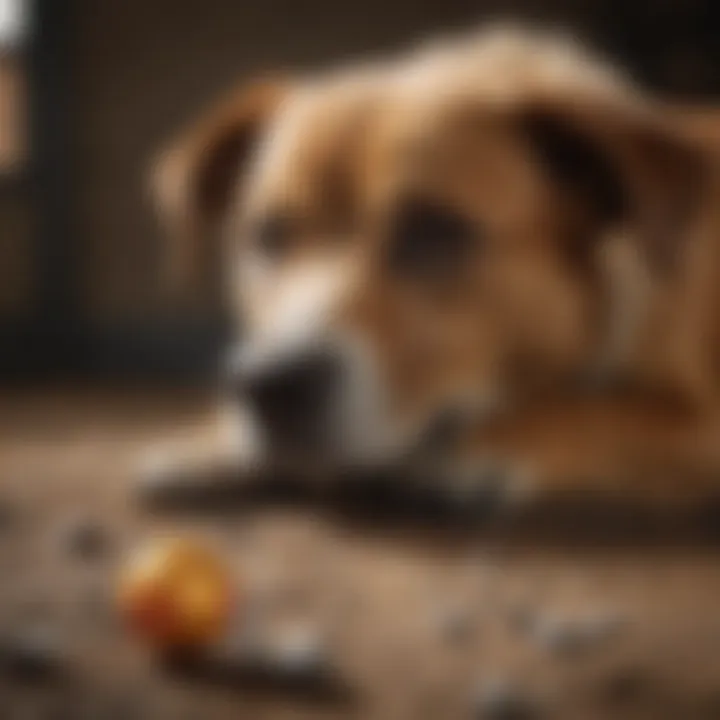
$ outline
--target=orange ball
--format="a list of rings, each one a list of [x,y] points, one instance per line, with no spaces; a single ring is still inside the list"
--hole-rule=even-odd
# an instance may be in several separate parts
[[[137,635],[158,649],[189,648],[199,647],[217,638],[226,628],[231,612],[233,594],[228,573],[215,555],[201,544],[182,538],[168,538],[154,541],[139,549],[126,565],[120,579],[119,592],[119,609],[130,627]]]

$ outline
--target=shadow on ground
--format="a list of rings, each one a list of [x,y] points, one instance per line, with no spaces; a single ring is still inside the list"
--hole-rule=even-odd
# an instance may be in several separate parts
[[[363,477],[319,485],[278,478],[260,483],[246,484],[229,482],[162,489],[142,496],[140,505],[154,512],[179,514],[238,515],[265,507],[310,509],[364,532],[427,534],[437,540],[482,539],[500,541],[509,546],[539,545],[608,549],[631,545],[644,548],[701,545],[720,546],[720,502],[700,507],[660,507],[589,497],[571,497],[517,506],[505,504],[492,492],[458,496],[436,487],[422,486],[394,477]]]

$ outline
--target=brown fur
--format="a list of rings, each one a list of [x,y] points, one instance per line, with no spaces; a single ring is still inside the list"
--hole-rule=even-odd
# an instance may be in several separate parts
[[[717,166],[709,147],[719,124],[663,108],[581,51],[540,35],[501,32],[433,48],[386,66],[373,66],[237,95],[182,140],[162,172],[166,205],[195,232],[226,219],[230,257],[251,256],[254,226],[276,212],[292,220],[292,239],[277,267],[272,288],[257,293],[236,279],[231,289],[242,317],[260,326],[285,273],[305,259],[331,254],[347,256],[353,267],[353,289],[338,306],[331,322],[360,334],[378,356],[393,418],[419,426],[453,397],[503,398],[503,412],[469,419],[447,462],[450,476],[467,467],[480,482],[489,463],[507,469],[508,482],[523,477],[521,492],[589,489],[652,497],[699,497],[715,491],[720,470],[718,379],[718,268]],[[384,266],[389,223],[402,198],[410,191],[444,204],[471,221],[482,239],[453,278],[430,283],[396,277]],[[619,181],[627,206],[620,216],[605,217],[596,202],[603,176],[557,179],[543,162],[525,128],[540,117],[553,134],[576,136]],[[581,382],[600,373],[602,384],[592,391]],[[588,162],[561,171],[586,173]],[[256,156],[250,138],[265,148]]]

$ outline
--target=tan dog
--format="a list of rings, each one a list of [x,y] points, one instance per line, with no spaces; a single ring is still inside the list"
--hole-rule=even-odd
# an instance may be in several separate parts
[[[659,104],[570,42],[539,33],[499,29],[413,51],[394,60],[308,78],[258,81],[211,111],[164,155],[155,175],[158,197],[182,266],[200,267],[220,238],[231,299],[243,337],[230,359],[237,409],[225,454],[204,461],[176,458],[165,474],[201,477],[223,458],[233,472],[258,472],[281,463],[302,470],[427,464],[439,481],[479,488],[491,478],[518,499],[554,491],[591,491],[655,498],[699,498],[715,491],[720,469],[719,362],[720,256],[717,174],[709,153]]]

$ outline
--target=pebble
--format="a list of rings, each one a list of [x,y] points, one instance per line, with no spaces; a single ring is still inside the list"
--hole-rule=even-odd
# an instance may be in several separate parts
[[[611,613],[602,613],[579,618],[565,618],[557,616],[539,616],[526,618],[522,624],[518,622],[518,627],[529,634],[541,646],[550,651],[560,654],[572,654],[594,648],[620,631],[625,624],[625,618],[619,614]]]
[[[214,684],[236,688],[247,685],[285,691],[332,697],[337,697],[347,692],[347,685],[338,670],[332,663],[320,634],[313,629],[287,632],[272,641],[263,633],[240,634],[227,639],[219,645],[200,655],[168,656],[165,665],[166,669],[190,681],[205,681]]]
[[[295,678],[314,676],[322,674],[328,666],[326,650],[320,632],[312,628],[302,628],[285,634],[280,641],[268,649],[266,659],[270,667],[275,669],[282,675]]]
[[[307,627],[303,626],[286,629],[275,637],[268,637],[267,632],[253,617],[246,619],[244,626],[230,629],[225,639],[217,646],[215,654],[224,661],[242,667],[272,675],[287,678],[301,677],[319,674],[329,665],[328,656],[321,632],[312,626]]]
[[[57,677],[66,669],[66,659],[64,649],[57,636],[46,629],[36,628],[26,628],[0,638],[0,671],[16,679],[30,682],[47,680]]]
[[[521,688],[506,680],[494,678],[485,681],[477,688],[474,700],[474,716],[481,720],[529,720],[537,716],[537,709],[535,704]]]
[[[93,559],[105,554],[110,546],[110,539],[109,534],[104,526],[93,518],[85,517],[79,517],[68,520],[62,529],[61,538],[61,543],[71,555],[86,559]]]

